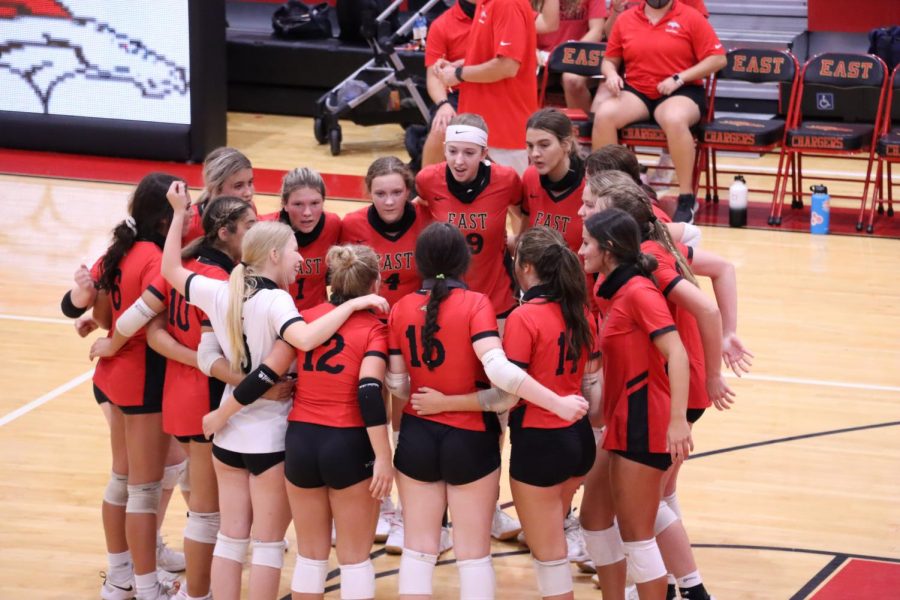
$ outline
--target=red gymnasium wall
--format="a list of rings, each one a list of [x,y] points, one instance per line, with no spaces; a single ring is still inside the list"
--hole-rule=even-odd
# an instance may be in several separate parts
[[[867,32],[874,28],[900,24],[900,0],[855,0],[851,2],[844,0],[808,0],[808,27],[809,31],[846,32]]]

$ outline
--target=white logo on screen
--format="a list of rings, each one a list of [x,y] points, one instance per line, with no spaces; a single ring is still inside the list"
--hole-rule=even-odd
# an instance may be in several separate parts
[[[141,40],[152,26],[134,36],[122,29],[94,17],[75,14],[78,9],[96,9],[100,5],[90,0],[70,0],[64,5],[53,0],[2,0],[0,4],[5,10],[0,12],[0,88],[13,91],[0,96],[0,109],[29,112],[189,123],[189,80],[186,67]],[[157,2],[156,7],[164,11],[171,2]],[[180,60],[186,64],[187,53]]]

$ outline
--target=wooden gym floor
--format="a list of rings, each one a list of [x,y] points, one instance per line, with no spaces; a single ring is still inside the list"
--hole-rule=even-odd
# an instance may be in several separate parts
[[[729,413],[708,412],[695,428],[696,453],[683,471],[678,493],[700,568],[709,590],[720,599],[900,598],[900,438],[900,282],[898,274],[899,241],[864,237],[817,237],[795,233],[704,228],[702,245],[736,264],[739,282],[739,334],[756,356],[753,375],[732,382],[739,401]],[[94,260],[104,250],[111,226],[123,217],[130,186],[30,177],[0,176],[0,201],[8,222],[0,233],[0,378],[6,387],[0,401],[0,585],[0,599],[96,599],[106,559],[98,509],[109,470],[107,427],[90,391],[89,339],[79,339],[57,308],[77,264]],[[229,143],[245,150],[258,168],[279,169],[307,164],[324,172],[361,175],[374,156],[390,153],[405,157],[399,127],[344,127],[344,153],[335,159],[311,140],[309,120],[230,114]],[[499,599],[537,598],[536,586],[527,550],[513,542],[493,544]],[[398,559],[374,547],[379,599],[396,596]],[[435,598],[457,598],[457,572],[449,552],[435,572]],[[163,528],[170,546],[180,549],[185,506],[175,497]],[[586,575],[575,574],[576,598],[600,598]],[[342,213],[359,206],[358,202],[329,200],[327,209]],[[286,559],[281,592],[288,594],[294,553]],[[274,210],[278,198],[258,195],[260,210]],[[500,500],[511,499],[504,474]]]

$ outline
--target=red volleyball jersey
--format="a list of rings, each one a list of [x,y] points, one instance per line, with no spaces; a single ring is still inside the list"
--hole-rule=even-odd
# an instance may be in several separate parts
[[[473,21],[462,10],[458,3],[448,9],[432,22],[428,29],[425,52],[425,68],[429,67],[435,64],[441,58],[454,62],[465,58],[468,37]]]
[[[592,348],[585,349],[577,358],[568,350],[566,343],[566,324],[559,304],[545,299],[542,285],[529,290],[524,296],[525,303],[513,310],[505,323],[503,345],[509,360],[524,369],[537,381],[549,389],[562,396],[581,393],[582,380],[588,358],[599,358],[599,347],[597,341],[595,321],[586,313],[591,332]],[[553,413],[521,399],[519,405],[525,405],[523,427],[552,429],[567,427],[574,422],[562,419]]]
[[[695,65],[708,56],[726,54],[725,50],[709,22],[695,9],[684,4],[682,0],[674,0],[672,7],[657,24],[652,24],[644,13],[642,5],[625,11],[616,21],[610,34],[604,56],[623,59],[626,81],[637,90],[652,100],[662,97],[656,88],[660,82]],[[702,85],[698,82],[688,82],[688,85]]]
[[[673,255],[657,242],[648,240],[642,243],[641,251],[657,258],[658,266],[654,273],[658,288],[667,299],[667,304],[674,319],[680,337],[687,353],[690,365],[690,385],[688,401],[688,408],[697,409],[704,409],[712,405],[707,392],[705,358],[702,341],[696,320],[690,312],[668,300],[668,295],[676,285],[684,279]],[[686,257],[692,254],[688,247],[679,244],[679,249]]]
[[[94,384],[117,406],[132,407],[160,401],[165,374],[165,359],[146,345],[146,332],[142,329],[129,339],[113,357],[99,359],[93,378]],[[162,253],[160,245],[150,241],[140,240],[133,245],[117,265],[113,287],[109,292],[112,314],[112,324],[107,336],[111,336],[122,313],[135,302],[159,273]],[[98,279],[102,271],[102,262],[98,261],[93,270],[94,280]]]
[[[486,337],[499,336],[497,323],[491,303],[485,295],[460,288],[454,288],[441,304],[438,316],[438,332],[434,337],[435,342],[432,348],[433,369],[425,365],[422,339],[426,313],[424,309],[428,301],[428,293],[423,290],[406,296],[393,306],[389,320],[389,354],[402,354],[410,376],[410,389],[414,391],[422,387],[429,387],[448,395],[468,394],[490,386],[482,365],[472,347],[473,342]],[[495,414],[478,411],[443,412],[442,413],[419,417],[459,428],[478,431],[495,430],[499,435],[499,423]],[[410,403],[406,403],[404,412],[415,415]]]
[[[340,241],[342,225],[340,217],[336,213],[324,212],[315,228],[308,234],[295,230],[295,236],[302,259],[300,271],[295,282],[290,285],[288,290],[299,312],[317,306],[327,300],[327,265],[325,260],[328,250]],[[285,211],[280,211],[259,216],[259,221],[277,221],[290,225],[289,217]]]
[[[664,223],[671,223],[672,221],[671,217],[655,203],[652,203],[651,205],[653,213],[658,219]]]
[[[374,205],[368,206],[348,214],[344,217],[340,241],[341,245],[349,243],[366,245],[374,249],[378,256],[382,280],[379,292],[391,305],[407,294],[418,290],[421,285],[421,279],[416,268],[415,257],[415,247],[418,236],[430,222],[429,216],[422,206],[408,202],[403,215],[397,223],[387,224],[379,217]]]
[[[577,185],[569,185],[567,190],[557,192],[553,192],[553,184],[546,176],[541,176],[533,166],[529,166],[524,173],[522,179],[523,196],[522,201],[522,210],[528,217],[528,226],[546,226],[559,231],[570,248],[577,253],[582,243],[582,219],[577,215],[582,203],[582,194],[585,184],[584,172],[580,161],[575,161],[574,168],[570,173]]]
[[[289,420],[342,428],[365,427],[358,402],[358,387],[360,367],[365,357],[372,356],[387,360],[387,328],[372,312],[358,311],[353,314],[327,342],[309,352],[297,351],[298,384],[295,388],[293,407],[289,415]],[[324,303],[303,312],[302,316],[306,322],[311,322],[333,310],[335,306],[329,303]]]
[[[506,245],[506,223],[509,206],[521,203],[521,183],[515,171],[511,168],[495,164],[481,166],[471,190],[461,190],[465,185],[456,183],[449,171],[446,162],[422,168],[416,177],[416,188],[419,194],[428,204],[428,209],[434,221],[450,223],[461,230],[472,251],[472,258],[465,280],[471,290],[488,295],[497,315],[505,315],[516,305],[512,292],[511,262]]]
[[[167,360],[163,396],[163,430],[169,434],[179,436],[193,436],[202,434],[202,417],[219,406],[225,387],[225,383],[205,375],[199,369],[174,360]],[[194,351],[199,347],[202,324],[208,324],[206,316],[198,307],[188,304],[185,299],[162,275],[158,275],[147,289],[165,305],[166,330],[178,343]],[[187,262],[184,267],[193,272],[217,280],[227,280],[234,264],[231,258],[220,251],[203,246],[200,256]]]
[[[636,268],[622,266],[608,276],[598,290],[598,302],[602,319],[600,326],[600,344],[603,360],[603,386],[604,414],[607,430],[603,447],[608,450],[663,453],[667,452],[667,430],[670,419],[671,398],[665,360],[653,343],[654,337],[677,330],[664,298],[650,279],[640,276]]]

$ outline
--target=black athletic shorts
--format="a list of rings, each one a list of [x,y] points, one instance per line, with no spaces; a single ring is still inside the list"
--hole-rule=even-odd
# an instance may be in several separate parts
[[[581,477],[586,475],[593,465],[596,454],[596,447],[591,426],[587,416],[567,427],[553,429],[522,427],[526,407],[518,407],[510,413],[509,427],[511,439],[510,477],[523,483],[541,487],[548,487],[560,484],[573,477]]]
[[[685,96],[692,100],[698,106],[701,117],[706,114],[707,109],[706,96],[706,92],[704,86],[687,84],[682,86],[667,96],[662,96],[656,99],[651,99],[631,86],[626,82],[624,85],[624,90],[635,94],[646,106],[651,119],[653,119],[654,112],[659,105],[666,100],[672,97],[679,96]]]
[[[405,475],[421,482],[434,482],[443,481],[452,485],[462,485],[479,480],[500,467],[499,431],[476,431],[458,428],[404,413],[402,417],[398,445],[394,458],[394,466]]]
[[[303,488],[316,488],[324,486],[334,489],[343,489],[372,477],[375,456],[365,427],[339,428],[303,422],[289,421],[286,437],[285,472],[286,479],[293,485]]]
[[[611,452],[630,460],[665,472],[672,464],[671,454],[667,453],[638,452],[633,451],[610,450]]]
[[[98,405],[102,405],[104,403],[111,403],[108,397],[94,384],[93,387],[93,391],[95,400]]]
[[[174,436],[178,442],[185,444],[192,442],[203,443],[212,443],[212,439],[207,439],[204,435],[200,434],[201,435],[196,435]]]
[[[277,465],[285,460],[285,451],[266,453],[244,453],[227,450],[213,444],[212,451],[213,456],[221,462],[231,467],[239,469],[244,469],[248,471],[253,475],[258,476],[272,467]]]
[[[116,405],[95,385],[93,385],[94,397],[98,405],[102,405],[103,403],[107,403],[120,409],[122,413],[128,415],[151,414],[157,414],[162,412],[161,395],[158,402],[154,399],[156,395],[150,394],[149,402],[145,402],[145,404],[137,406],[120,406]]]
[[[687,421],[692,424],[697,422],[704,414],[706,409],[694,409],[688,408],[687,410],[686,417]]]

